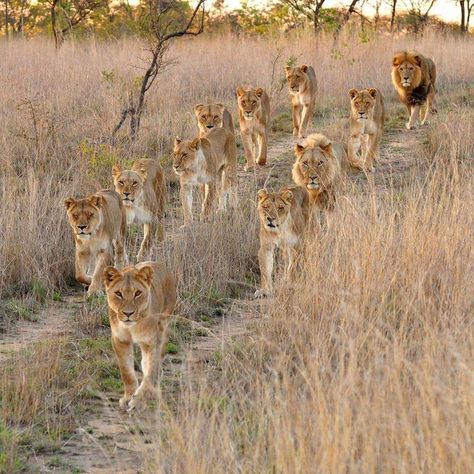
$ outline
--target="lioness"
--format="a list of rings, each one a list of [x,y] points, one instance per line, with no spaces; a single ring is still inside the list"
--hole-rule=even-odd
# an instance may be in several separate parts
[[[310,203],[317,210],[332,208],[336,198],[335,194],[341,178],[341,163],[346,157],[346,153],[341,143],[333,143],[325,136],[321,134],[311,134],[304,140],[302,144],[295,144],[294,149],[296,160],[292,169],[292,176],[295,183],[305,189],[309,195]]]
[[[374,161],[379,157],[380,147],[380,143],[382,136],[385,116],[383,96],[378,90],[374,88],[360,90],[352,89],[349,92],[351,100],[350,133],[348,148],[348,155],[350,164],[354,167],[374,171]],[[361,149],[361,156],[358,155]]]
[[[67,198],[64,202],[67,212],[68,221],[73,231],[76,246],[75,257],[75,275],[78,282],[89,286],[87,294],[89,296],[100,291],[102,275],[104,267],[113,263],[115,254],[116,265],[122,266],[128,260],[124,250],[124,239],[126,227],[126,220],[120,196],[114,190],[101,190],[90,196],[77,200],[71,197]],[[87,274],[91,266],[93,270],[92,277]]]
[[[305,65],[297,67],[286,66],[285,71],[292,103],[292,111],[293,135],[302,138],[306,135],[307,128],[313,117],[315,106],[317,87],[317,83],[315,73],[313,67]]]
[[[122,170],[120,166],[114,165],[112,169],[112,174],[116,192],[121,196],[125,211],[128,226],[133,223],[143,224],[144,236],[137,257],[138,261],[142,260],[145,254],[149,252],[152,241],[152,237],[156,236],[159,241],[163,241],[164,237],[163,222],[166,197],[166,184],[162,168],[157,160],[149,159],[141,159],[134,162],[130,170]]]
[[[218,194],[219,202],[218,210],[226,210],[229,199],[233,205],[236,199],[234,186],[236,175],[237,164],[235,138],[233,134],[222,128],[215,128],[206,134],[206,138],[196,138],[192,140],[182,140],[176,137],[173,153],[173,169],[180,179],[180,194],[184,217],[184,226],[189,225],[193,219],[192,209],[193,199],[193,186],[205,185],[204,199],[202,206],[201,219],[210,214],[214,205],[216,194]]]
[[[415,128],[419,116],[422,125],[426,122],[430,111],[436,113],[435,89],[436,77],[436,67],[433,60],[413,51],[403,51],[395,54],[392,61],[392,73],[391,71],[392,82],[401,100],[407,107],[409,118],[406,128],[411,129]],[[425,105],[425,110],[422,114],[422,106]]]
[[[234,128],[233,120],[231,115],[227,108],[221,103],[215,104],[196,104],[193,109],[196,117],[200,135],[201,138],[206,135],[211,129],[218,127],[223,127],[233,134],[235,133]]]
[[[287,252],[288,263],[285,274],[291,278],[301,248],[309,213],[309,206],[308,195],[301,187],[286,187],[276,193],[270,193],[263,189],[257,192],[258,202],[257,206],[260,222],[260,246],[258,257],[261,275],[261,288],[255,292],[255,297],[271,296],[273,290],[273,282],[272,278],[275,248],[280,247]]]
[[[261,88],[251,89],[245,89],[239,86],[236,91],[239,111],[239,119],[240,129],[246,160],[247,162],[244,169],[247,171],[255,167],[255,163],[262,166],[266,165],[267,159],[267,128],[270,118],[270,100],[268,94]]]
[[[176,303],[176,282],[170,272],[160,264],[152,262],[144,262],[132,267],[128,267],[121,271],[111,266],[104,269],[103,276],[107,296],[113,348],[117,358],[124,387],[124,396],[119,400],[120,407],[129,411],[142,408],[147,401],[155,397],[162,359],[167,338],[167,325]],[[139,344],[141,350],[143,378],[139,387],[134,368],[133,343]]]

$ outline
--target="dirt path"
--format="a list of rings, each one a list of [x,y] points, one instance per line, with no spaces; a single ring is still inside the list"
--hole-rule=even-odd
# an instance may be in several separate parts
[[[76,420],[79,427],[73,435],[63,443],[59,456],[67,463],[51,465],[51,455],[39,455],[31,461],[30,468],[37,472],[66,472],[109,473],[140,473],[145,452],[152,448],[150,436],[157,421],[154,415],[130,417],[117,409],[119,393],[112,396],[98,394],[97,398],[87,401],[85,413],[81,420]],[[209,357],[218,350],[222,350],[232,338],[247,334],[248,323],[257,316],[261,307],[249,294],[248,299],[234,300],[223,317],[202,336],[194,339],[179,357],[167,358],[163,371],[164,377],[179,372],[191,380],[207,370]],[[60,336],[72,336],[73,329],[71,323],[84,305],[82,295],[67,296],[62,302],[53,303],[39,313],[37,322],[20,322],[15,329],[0,342],[0,364],[5,363],[19,351],[36,342],[56,339]],[[382,146],[382,155],[374,175],[376,185],[401,176],[412,167],[416,158],[410,151],[419,144],[421,131],[409,132],[401,128],[388,130],[385,134]],[[295,139],[291,136],[282,136],[271,139],[268,153],[270,165],[254,172],[250,177],[260,186],[273,179],[277,182],[291,182],[292,149]],[[360,182],[368,179],[362,172],[353,177]],[[238,180],[248,180],[250,176],[241,170]]]

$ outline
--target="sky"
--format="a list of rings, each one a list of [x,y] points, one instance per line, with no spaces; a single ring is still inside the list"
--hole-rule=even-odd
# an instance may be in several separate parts
[[[429,14],[438,16],[445,21],[456,22],[460,22],[460,9],[455,0],[436,0],[435,4]],[[344,2],[340,0],[327,0],[324,6],[331,7],[348,5],[349,1]],[[225,0],[229,8],[239,8],[241,4],[241,0]],[[248,4],[252,6],[258,6],[267,3],[266,0],[248,0]],[[371,12],[370,6],[364,6],[364,13],[370,16]],[[389,8],[386,5],[382,13],[389,13]],[[404,1],[399,3],[405,3]]]

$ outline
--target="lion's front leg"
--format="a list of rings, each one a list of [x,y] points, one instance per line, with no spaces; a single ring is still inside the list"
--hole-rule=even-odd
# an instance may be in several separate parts
[[[204,199],[202,205],[201,217],[201,221],[204,221],[206,217],[210,215],[214,206],[216,197],[216,185],[213,183],[209,183],[205,185],[205,190]]]
[[[242,142],[246,159],[246,164],[244,170],[247,171],[255,167],[254,149],[253,145],[252,134],[248,132],[244,132],[241,134]]]
[[[356,134],[350,136],[348,144],[348,158],[350,165],[356,168],[362,168],[361,158],[360,160],[359,154],[361,147],[361,138],[360,134]]]
[[[112,343],[114,351],[116,355],[120,371],[122,381],[124,385],[124,394],[119,403],[121,408],[126,409],[128,408],[128,404],[136,390],[137,390],[138,384],[134,368],[133,351],[133,344],[131,340],[124,341],[112,336]]]
[[[293,133],[294,137],[299,135],[301,118],[301,107],[299,103],[298,102],[296,103],[292,103],[292,117],[293,129]]]
[[[255,292],[255,297],[258,298],[262,297],[269,296],[273,293],[273,283],[272,279],[274,260],[274,245],[264,245],[259,248],[258,257],[261,276],[261,288]]]
[[[295,271],[297,267],[298,261],[298,257],[299,253],[297,248],[291,247],[287,247],[286,251],[287,251],[288,266],[287,266],[285,274],[285,278],[291,281],[293,281],[295,276]]]
[[[180,195],[183,212],[184,224],[182,227],[189,225],[193,220],[192,208],[193,202],[193,190],[191,185],[181,183],[180,190]]]
[[[151,238],[156,235],[156,225],[153,223],[145,223],[143,227],[144,231],[144,234],[139,251],[137,255],[137,262],[143,261],[144,258],[148,256],[151,248]]]
[[[88,250],[80,250],[76,248],[75,259],[75,277],[77,281],[85,285],[90,285],[92,280],[90,276],[86,275],[90,264],[91,256],[91,252]]]
[[[307,129],[309,125],[311,122],[314,112],[314,103],[311,102],[311,103],[307,105],[303,105],[302,116],[301,124],[299,130],[298,137],[303,139],[306,135]]]
[[[110,248],[99,250],[98,254],[96,259],[94,272],[91,283],[88,289],[87,294],[88,297],[96,293],[99,293],[102,285],[103,272],[106,266],[113,264],[113,258],[112,253]]]
[[[263,132],[259,132],[257,136],[259,138],[257,138],[259,146],[259,152],[257,162],[258,165],[262,166],[266,165],[267,161],[267,132],[265,129]]]
[[[147,402],[155,400],[158,394],[157,387],[158,380],[161,367],[161,360],[162,344],[148,344],[142,343],[140,346],[142,354],[142,362],[143,380],[135,392],[129,404],[129,411],[138,410],[144,408]],[[162,334],[160,334],[160,343],[162,338]]]
[[[411,110],[409,122],[405,125],[408,130],[414,129],[416,126],[420,111],[420,105],[418,104],[416,105],[411,106]]]

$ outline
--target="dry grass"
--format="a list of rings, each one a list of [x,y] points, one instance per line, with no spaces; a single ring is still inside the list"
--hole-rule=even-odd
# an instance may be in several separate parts
[[[474,278],[473,257],[474,138],[472,104],[473,63],[467,61],[473,40],[447,36],[442,39],[426,34],[421,40],[382,38],[354,46],[348,38],[337,54],[330,54],[331,39],[314,42],[312,38],[268,39],[209,37],[176,43],[172,53],[180,62],[163,76],[150,94],[139,142],[132,146],[122,139],[113,147],[108,139],[118,117],[125,89],[121,81],[133,77],[142,46],[130,40],[116,43],[67,43],[56,56],[51,45],[38,40],[0,45],[3,66],[0,70],[0,131],[0,292],[1,296],[30,293],[40,282],[49,293],[72,282],[72,244],[61,201],[69,194],[82,195],[111,184],[110,164],[146,155],[162,157],[166,164],[172,136],[196,134],[193,117],[186,113],[194,103],[215,98],[224,101],[235,112],[233,93],[239,83],[257,84],[271,89],[275,117],[288,110],[286,91],[279,89],[283,66],[291,55],[315,66],[321,90],[315,128],[329,125],[348,110],[347,89],[376,84],[386,95],[391,126],[399,126],[389,75],[391,51],[414,45],[438,64],[441,114],[417,151],[420,165],[402,186],[351,186],[321,233],[308,242],[303,277],[292,286],[281,285],[274,300],[262,303],[259,320],[249,336],[238,340],[216,358],[217,367],[195,384],[186,380],[171,396],[165,392],[154,454],[147,460],[149,472],[282,472],[468,472],[473,464],[474,407],[472,375],[474,342],[470,319],[474,302],[470,285]],[[178,275],[182,313],[190,313],[203,300],[216,302],[230,296],[230,280],[251,284],[256,281],[255,258],[258,243],[254,196],[260,184],[250,178],[239,182],[240,206],[231,214],[215,218],[215,226],[198,223],[193,231],[178,233],[181,217],[175,198],[168,211],[168,240],[155,251]],[[60,346],[35,348],[35,358],[24,356],[2,372],[1,417],[10,425],[30,424],[42,413],[52,414],[54,430],[68,420],[61,403],[74,403],[74,397],[57,397],[72,386],[61,386],[62,359],[80,356]],[[82,330],[92,337],[100,334],[94,314],[102,314],[102,308],[86,309]],[[1,433],[2,443],[14,454],[19,440]],[[344,133],[338,124],[331,131],[338,136]],[[54,412],[64,415],[55,426]],[[272,64],[276,58],[276,73],[272,79]],[[98,372],[88,366],[87,375]]]

